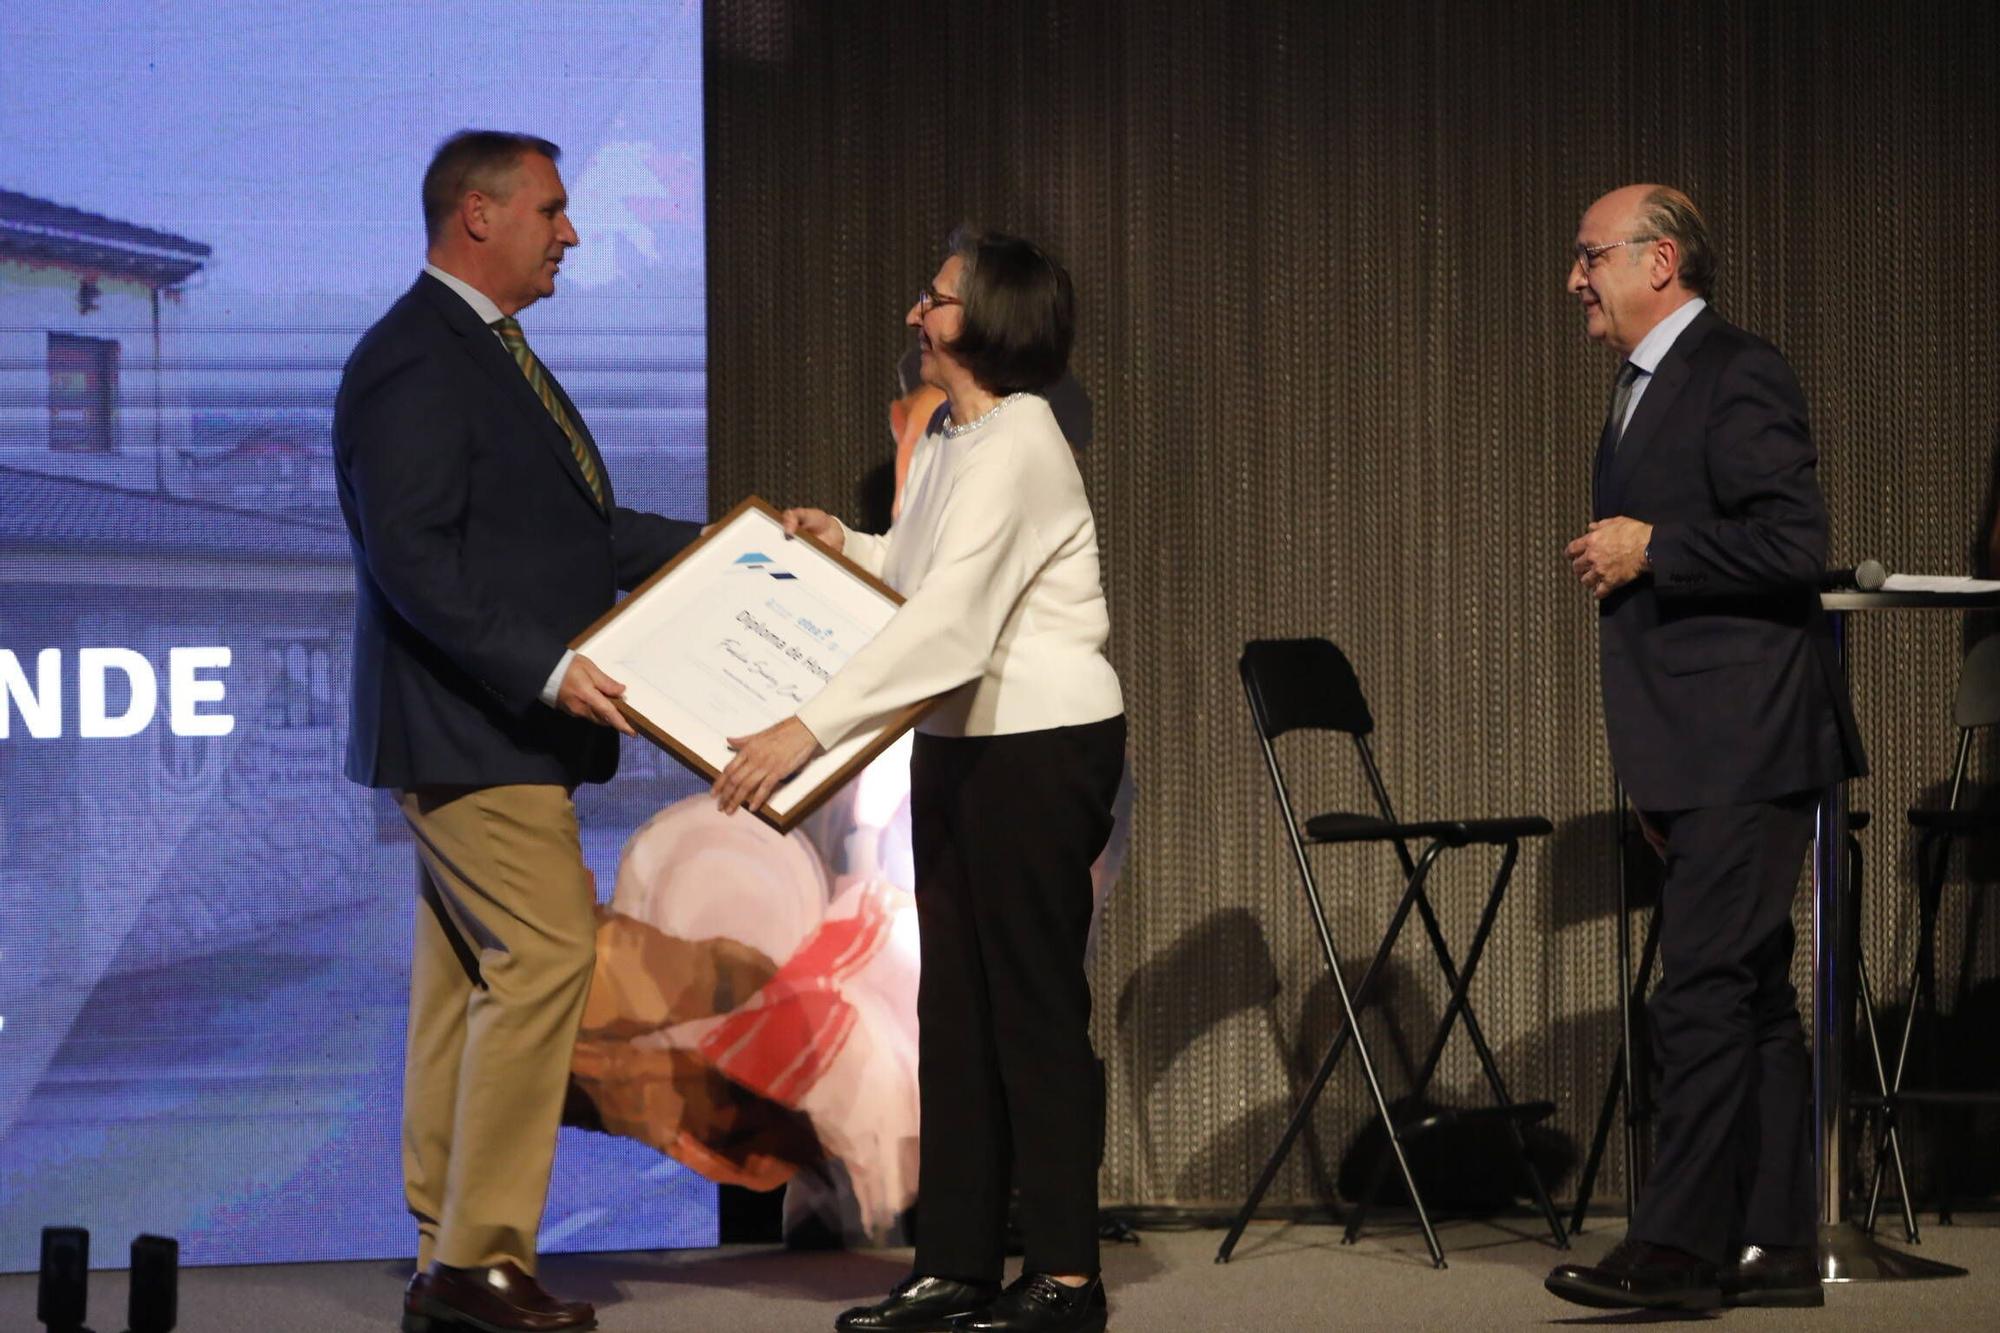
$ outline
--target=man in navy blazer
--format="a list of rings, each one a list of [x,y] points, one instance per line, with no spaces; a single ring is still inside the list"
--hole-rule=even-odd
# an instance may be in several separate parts
[[[1663,977],[1650,1003],[1661,1076],[1657,1152],[1626,1239],[1599,1265],[1564,1265],[1549,1275],[1548,1289],[1581,1305],[1697,1309],[1726,1304],[1820,1304],[1807,1054],[1793,985],[1791,902],[1813,831],[1818,792],[1865,769],[1844,677],[1818,596],[1828,531],[1803,396],[1791,369],[1773,346],[1726,322],[1707,304],[1717,263],[1702,215],[1680,190],[1638,184],[1605,195],[1581,219],[1567,288],[1580,301],[1588,334],[1622,358],[1596,457],[1594,521],[1566,550],[1577,577],[1599,602],[1602,699],[1615,770],[1668,872],[1661,896]]]
[[[528,346],[515,314],[553,291],[564,252],[577,243],[552,143],[528,136],[467,130],[440,145],[423,182],[429,260],[415,284],[359,342],[343,371],[334,417],[336,478],[357,572],[349,778],[394,791],[418,844],[419,888],[404,1096],[403,1160],[407,1202],[418,1226],[418,1270],[405,1297],[405,1329],[455,1325],[532,1331],[595,1327],[589,1304],[555,1300],[537,1284],[535,1249],[573,1045],[594,961],[596,889],[583,861],[571,793],[579,783],[609,779],[617,765],[621,686],[566,644],[697,535],[696,525],[621,508],[583,416]]]

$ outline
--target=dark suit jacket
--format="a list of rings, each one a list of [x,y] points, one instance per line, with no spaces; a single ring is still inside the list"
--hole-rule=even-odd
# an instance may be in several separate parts
[[[426,274],[362,338],[344,368],[334,415],[335,476],[356,565],[357,599],[347,776],[365,785],[400,788],[603,781],[616,770],[617,733],[545,707],[538,697],[570,639],[612,606],[617,589],[635,587],[697,534],[697,525],[596,503],[563,434],[503,345],[458,294]]]
[[[1710,307],[1699,314],[1662,359],[1614,453],[1608,431],[1599,446],[1594,513],[1599,518],[1623,515],[1653,524],[1651,571],[1601,603],[1601,674],[1607,726],[1616,774],[1639,809],[1674,810],[1762,801],[1865,772],[1862,747],[1818,586],[1827,551],[1827,521],[1801,389],[1786,362],[1773,346],[1722,320]]]

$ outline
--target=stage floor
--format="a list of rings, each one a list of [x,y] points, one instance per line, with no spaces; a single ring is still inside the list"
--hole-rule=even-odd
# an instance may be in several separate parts
[[[1229,1266],[1212,1263],[1220,1231],[1147,1232],[1138,1245],[1106,1246],[1104,1261],[1112,1299],[1112,1328],[1130,1333],[1304,1332],[1326,1328],[1473,1330],[1672,1321],[1674,1317],[1588,1311],[1547,1296],[1540,1283],[1558,1254],[1524,1222],[1452,1222],[1440,1229],[1450,1268],[1434,1272],[1413,1229],[1384,1230],[1351,1249],[1340,1246],[1337,1228],[1262,1223],[1249,1231]],[[606,1333],[820,1333],[845,1305],[877,1297],[908,1271],[908,1251],[789,1253],[766,1247],[732,1246],[714,1250],[554,1257],[544,1267],[555,1290],[595,1301]],[[180,1329],[187,1333],[378,1333],[394,1329],[405,1268],[385,1263],[190,1269],[182,1275]],[[1832,1287],[1822,1311],[1729,1311],[1720,1316],[1736,1328],[1838,1330],[1991,1328],[2000,1303],[2000,1220],[1987,1216],[1952,1227],[1928,1227],[1917,1253],[1968,1267],[1971,1276],[1940,1281]],[[0,1331],[34,1331],[34,1275],[0,1276]],[[101,1333],[123,1328],[125,1274],[93,1275],[90,1324]],[[1602,1254],[1618,1237],[1622,1224],[1605,1221],[1576,1241],[1575,1253],[1588,1260]]]

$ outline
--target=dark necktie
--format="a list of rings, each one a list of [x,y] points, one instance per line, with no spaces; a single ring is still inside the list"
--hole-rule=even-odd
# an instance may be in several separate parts
[[[573,456],[600,509],[605,505],[605,494],[602,480],[592,453],[579,426],[572,420],[545,369],[528,345],[520,325],[512,317],[503,317],[491,325],[513,356],[539,399],[569,441]]]
[[[1634,387],[1643,371],[1635,364],[1629,361],[1623,363],[1615,382],[1607,418],[1606,429],[1613,453],[1621,441],[1626,425],[1626,419]]]

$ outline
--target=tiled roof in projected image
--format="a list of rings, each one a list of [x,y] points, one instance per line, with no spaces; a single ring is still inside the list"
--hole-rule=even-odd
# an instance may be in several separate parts
[[[0,188],[0,257],[93,270],[133,278],[157,287],[180,283],[202,267],[212,251],[210,246],[172,233],[148,228]]]
[[[31,548],[74,552],[183,554],[274,562],[348,560],[349,546],[344,526],[253,511],[0,466],[0,549]]]

